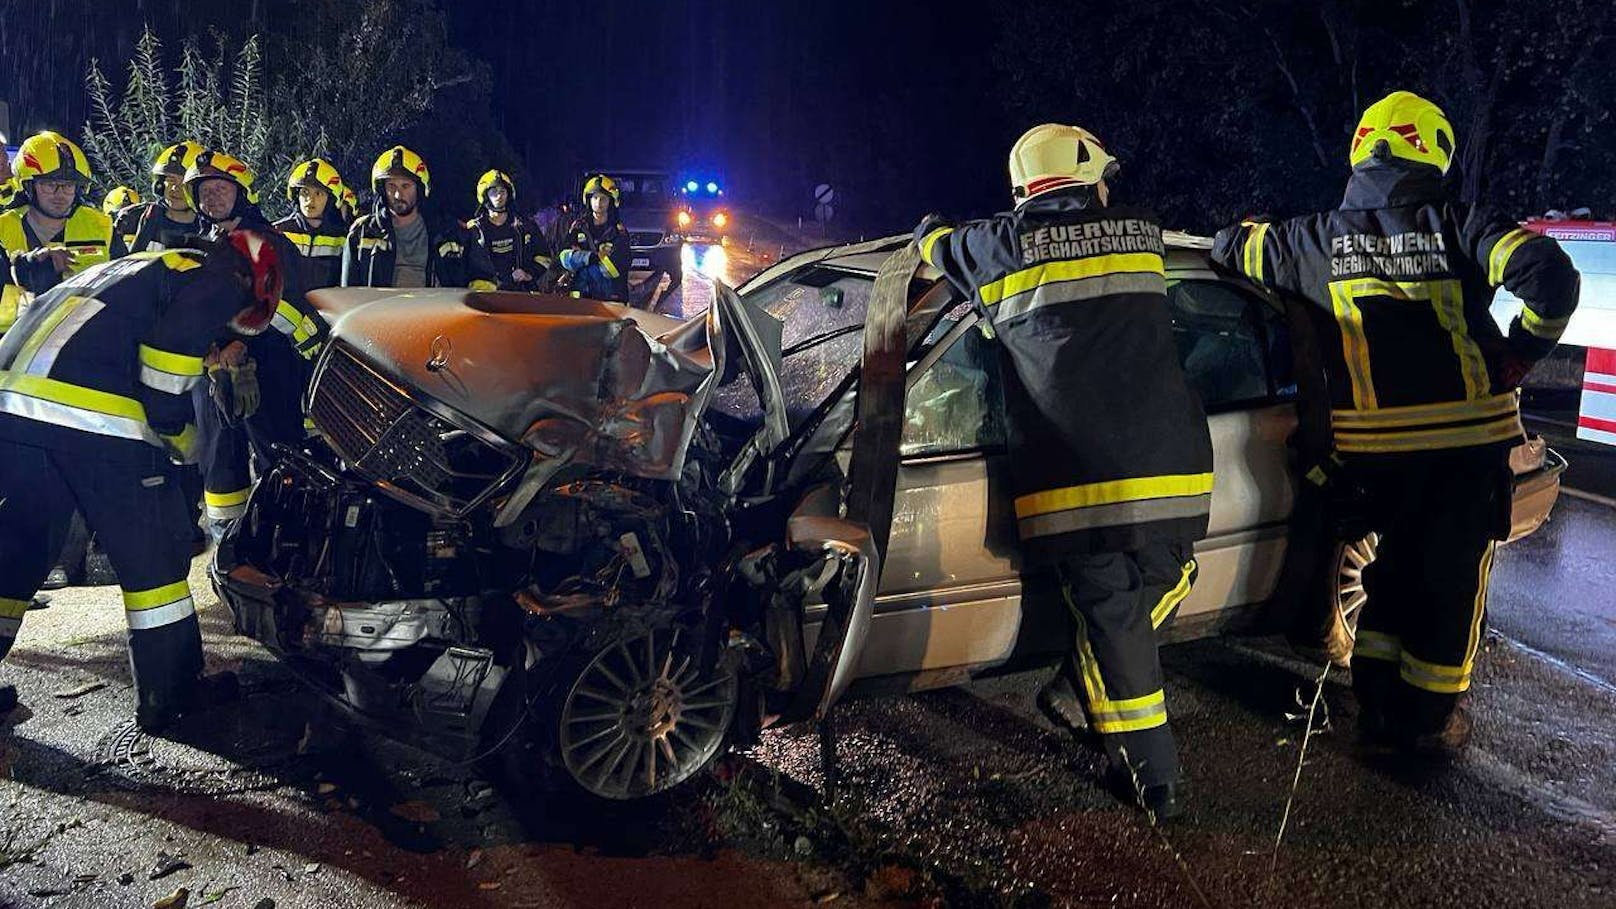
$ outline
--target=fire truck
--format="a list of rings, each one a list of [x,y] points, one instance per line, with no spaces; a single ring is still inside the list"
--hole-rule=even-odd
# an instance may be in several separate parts
[[[1616,446],[1616,221],[1558,220],[1533,219],[1522,226],[1557,239],[1582,276],[1580,303],[1560,341],[1562,345],[1586,349],[1581,400],[1577,424],[1577,438]],[[1504,330],[1523,307],[1520,299],[1500,289],[1490,311]]]

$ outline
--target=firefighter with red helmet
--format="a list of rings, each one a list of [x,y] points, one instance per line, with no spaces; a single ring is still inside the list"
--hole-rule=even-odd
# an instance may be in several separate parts
[[[210,249],[140,253],[73,275],[36,300],[0,344],[0,656],[11,648],[32,599],[56,557],[75,509],[80,511],[110,559],[123,589],[139,724],[149,731],[160,731],[179,715],[232,688],[228,675],[214,685],[204,678],[200,632],[187,579],[191,557],[185,504],[170,458],[185,459],[196,439],[190,390],[203,380],[205,354],[222,329],[253,335],[268,326],[281,293],[281,263],[266,235],[244,230],[230,233]],[[15,691],[8,686],[4,699],[14,703]]]
[[[1460,701],[1470,686],[1482,630],[1494,544],[1508,535],[1512,497],[1509,450],[1523,439],[1518,385],[1532,364],[1552,350],[1578,302],[1580,276],[1555,241],[1481,207],[1450,201],[1441,184],[1457,149],[1453,129],[1439,106],[1413,93],[1399,90],[1366,109],[1350,145],[1351,176],[1339,209],[1278,222],[1246,222],[1218,233],[1212,256],[1222,267],[1309,300],[1321,328],[1335,453],[1313,476],[1330,488],[1346,533],[1379,532],[1379,554],[1363,575],[1367,600],[1361,611],[1351,660],[1362,732],[1369,743],[1420,755],[1449,758],[1465,746],[1472,725]],[[1504,334],[1489,316],[1489,304],[1500,285],[1525,301],[1525,309]]]
[[[1169,729],[1157,635],[1189,592],[1197,570],[1191,547],[1207,530],[1213,479],[1212,451],[1207,420],[1179,362],[1167,304],[1163,237],[1155,217],[1137,208],[1110,207],[1110,181],[1118,164],[1094,135],[1076,126],[1045,124],[1027,131],[1014,146],[1008,159],[1015,206],[1012,211],[956,226],[931,215],[915,231],[921,255],[976,304],[1000,352],[1018,528],[1026,570],[1053,580],[1076,625],[1072,657],[1063,675],[1039,697],[1075,728],[1085,724],[1101,736],[1118,793],[1163,820],[1182,812],[1184,791],[1176,743]]]

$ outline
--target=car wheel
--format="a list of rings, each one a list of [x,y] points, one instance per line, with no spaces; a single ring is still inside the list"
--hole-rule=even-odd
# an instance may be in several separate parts
[[[708,766],[724,749],[736,712],[740,689],[734,667],[721,658],[708,670],[702,669],[697,636],[686,629],[651,630],[616,642],[595,653],[573,677],[556,718],[556,746],[570,779],[587,793],[607,800],[644,799],[675,787]]]
[[[1334,570],[1330,593],[1334,615],[1333,626],[1327,647],[1331,661],[1344,668],[1349,664],[1359,618],[1368,597],[1363,584],[1364,571],[1374,560],[1378,552],[1379,534],[1371,532],[1356,541],[1343,541],[1336,544],[1336,553],[1332,563]]]

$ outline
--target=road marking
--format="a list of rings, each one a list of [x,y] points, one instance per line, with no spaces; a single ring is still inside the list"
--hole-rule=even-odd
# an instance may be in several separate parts
[[[1499,637],[1509,642],[1509,644],[1561,670],[1610,693],[1616,694],[1616,684],[1609,681],[1596,674],[1572,664],[1556,656],[1526,644],[1511,636],[1495,630]]]
[[[1586,827],[1597,833],[1601,842],[1616,842],[1616,817],[1610,812],[1574,796],[1563,793],[1480,747],[1471,745],[1464,762],[1476,775],[1488,780],[1499,788],[1541,808],[1551,816],[1568,823]]]
[[[1562,485],[1561,492],[1574,498],[1610,507],[1616,508],[1616,498],[1609,497]]]

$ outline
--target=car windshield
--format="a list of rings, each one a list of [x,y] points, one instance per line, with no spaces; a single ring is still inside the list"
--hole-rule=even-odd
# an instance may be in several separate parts
[[[744,294],[747,304],[760,308],[781,321],[783,330],[781,381],[789,421],[794,426],[827,399],[838,384],[857,366],[862,350],[862,329],[873,284],[873,276],[819,264],[799,270]],[[761,405],[748,379],[735,379],[716,390],[712,409],[753,426],[761,421]]]
[[[659,174],[636,174],[618,178],[617,182],[621,193],[621,206],[625,208],[644,208],[667,207],[672,204],[672,188],[668,176]]]

